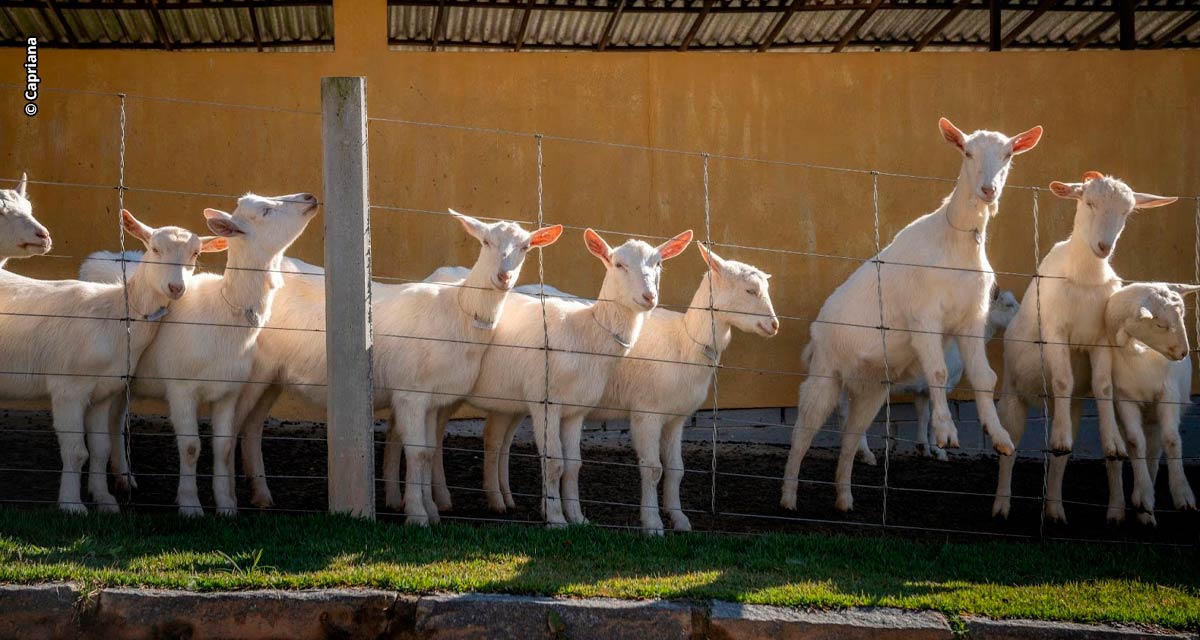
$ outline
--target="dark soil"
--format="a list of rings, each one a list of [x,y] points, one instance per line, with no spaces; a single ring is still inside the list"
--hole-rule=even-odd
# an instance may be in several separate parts
[[[930,539],[989,539],[1009,536],[1197,544],[1200,514],[1172,510],[1164,468],[1158,477],[1157,528],[1142,527],[1131,510],[1121,527],[1106,523],[1107,483],[1102,461],[1073,461],[1068,468],[1065,492],[1068,525],[1041,521],[1043,466],[1040,461],[1018,461],[1014,476],[1014,497],[1010,519],[999,522],[990,516],[997,466],[994,458],[956,459],[944,462],[910,456],[894,457],[885,472],[881,454],[879,467],[855,464],[855,510],[848,514],[835,511],[832,481],[835,463],[832,451],[813,450],[802,468],[798,510],[792,512],[779,508],[780,482],[787,451],[783,446],[720,444],[717,451],[715,505],[712,487],[712,449],[706,445],[686,446],[682,502],[695,529],[744,533],[813,531],[878,535],[886,517],[887,534]],[[56,500],[60,465],[58,447],[46,413],[15,412],[0,415],[0,502],[13,506],[52,506]],[[482,469],[481,443],[475,438],[451,437],[446,440],[446,469],[455,507],[443,518],[475,522],[539,522],[540,469],[533,447],[515,446],[510,479],[518,508],[502,516],[488,511],[480,488]],[[326,507],[326,453],[323,429],[288,426],[270,431],[263,453],[277,510],[294,512],[321,511]],[[639,527],[639,473],[631,447],[605,446],[585,447],[580,487],[586,516],[597,525],[621,527]],[[132,463],[138,486],[123,508],[140,511],[173,510],[178,463],[173,434],[163,420],[137,420],[133,422]],[[402,516],[385,509],[382,483],[377,486],[379,518],[401,521]],[[200,477],[201,502],[212,506],[210,477]],[[239,505],[252,512],[246,482],[238,480]],[[206,437],[199,473],[211,471],[210,449]],[[1187,469],[1193,488],[1200,486],[1200,464]],[[377,445],[376,462],[383,461],[382,443]],[[1126,492],[1133,484],[1126,464]]]

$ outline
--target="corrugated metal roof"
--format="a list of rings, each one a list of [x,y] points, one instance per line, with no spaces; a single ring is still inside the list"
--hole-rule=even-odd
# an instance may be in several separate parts
[[[830,52],[868,10],[871,14],[852,36],[843,50],[907,50],[927,38],[929,48],[944,50],[987,49],[990,25],[989,0],[580,0],[389,0],[388,39],[396,49],[439,49],[515,49],[525,21],[524,49],[570,49],[665,50],[681,48],[695,26],[689,49],[757,50],[768,41],[772,51]],[[328,50],[333,46],[333,0],[161,0],[148,4],[143,0],[0,0],[0,41],[22,45],[31,34],[47,46],[137,48],[166,48],[163,34],[173,48],[239,49],[260,47],[275,50]],[[1079,44],[1093,48],[1117,48],[1121,39],[1115,0],[1058,0],[1011,40],[1010,48],[1067,49]],[[1195,0],[1137,0],[1135,31],[1138,47],[1200,48],[1200,9]],[[1043,0],[1002,0],[1001,33],[1008,35],[1034,13]],[[953,18],[932,33],[948,16]]]
[[[263,47],[275,50],[330,50],[333,42],[333,13],[331,0],[272,4],[261,2],[248,3],[236,0],[159,0],[156,4],[163,31],[173,48],[198,48],[221,49],[257,47],[251,11],[257,19],[259,38]],[[155,19],[155,9],[138,0],[119,0],[112,2],[74,0],[47,4],[36,2],[0,2],[0,40],[22,44],[33,35],[45,46],[103,48],[167,48]]]
[[[536,0],[391,0],[389,38],[396,49],[430,49],[436,16],[443,10],[444,24],[438,38],[438,49],[515,48],[520,23],[528,7],[530,14],[524,49],[597,49],[619,5],[622,11],[605,46],[610,49],[675,49],[683,43],[695,20],[705,12],[705,0]],[[974,0],[958,12],[955,0],[883,0],[844,50],[909,50],[952,11],[957,14],[933,36],[927,47],[942,50],[975,50],[988,48],[990,21],[987,0]],[[1113,0],[1059,0],[1013,40],[1011,48],[1068,49],[1108,21],[1109,27],[1085,45],[1091,48],[1118,48],[1120,31]],[[710,0],[708,11],[688,48],[757,50],[793,0]],[[802,3],[783,25],[769,48],[773,51],[830,51],[872,4],[871,0],[794,0]],[[1186,21],[1191,25],[1162,45],[1174,48],[1200,48],[1200,7],[1190,0],[1140,0],[1134,17],[1138,47],[1148,47]],[[1008,34],[1034,12],[1039,0],[1008,0],[1001,14],[1002,34]]]

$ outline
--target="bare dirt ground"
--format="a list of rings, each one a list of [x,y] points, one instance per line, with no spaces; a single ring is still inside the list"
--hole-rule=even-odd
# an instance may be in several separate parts
[[[911,456],[895,456],[886,470],[886,524],[889,535],[942,539],[988,539],[1015,536],[1193,544],[1200,542],[1200,513],[1173,511],[1163,468],[1159,476],[1157,528],[1142,527],[1128,510],[1125,524],[1115,527],[1106,523],[1107,485],[1103,461],[1073,461],[1068,468],[1065,493],[1068,524],[1042,522],[1043,463],[1018,461],[1014,483],[1014,498],[1011,518],[1001,522],[990,517],[997,468],[995,458],[959,459],[943,462]],[[712,482],[713,453],[709,445],[686,445],[682,502],[695,529],[735,532],[833,532],[851,534],[879,534],[885,508],[885,466],[855,465],[855,511],[846,515],[833,509],[833,452],[814,449],[802,468],[798,510],[791,512],[778,507],[780,483],[788,449],[778,446],[722,444],[717,449],[715,494]],[[58,449],[47,413],[0,413],[0,502],[13,506],[50,506],[56,498],[60,465]],[[518,508],[504,516],[489,512],[480,488],[482,468],[481,442],[473,437],[449,437],[446,442],[446,468],[455,508],[443,516],[470,522],[535,522],[539,520],[540,468],[532,447],[514,446],[511,482]],[[323,511],[326,500],[326,455],[323,429],[291,425],[269,431],[263,451],[277,510]],[[581,485],[585,514],[595,525],[638,527],[639,473],[633,451],[625,445],[585,446]],[[178,463],[173,435],[164,419],[134,420],[131,459],[139,487],[127,499],[126,510],[173,510]],[[201,501],[212,506],[209,476],[200,477]],[[247,483],[239,481],[239,505],[251,512]],[[383,484],[377,486],[380,518],[400,518],[383,506]],[[208,474],[212,467],[207,437],[199,473]],[[1200,464],[1186,469],[1193,487],[1200,487]],[[377,444],[376,462],[382,461],[382,444]],[[1126,464],[1126,491],[1133,484]]]

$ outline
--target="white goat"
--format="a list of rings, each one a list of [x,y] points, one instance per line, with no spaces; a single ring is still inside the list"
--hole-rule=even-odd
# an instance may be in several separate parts
[[[811,329],[811,340],[805,351],[809,375],[800,387],[798,415],[785,472],[781,505],[795,510],[799,468],[814,436],[837,405],[841,389],[847,391],[850,406],[843,434],[836,476],[838,510],[852,510],[851,475],[857,445],[889,393],[882,379],[905,380],[920,374],[929,381],[934,435],[937,446],[955,448],[959,444],[946,399],[947,374],[944,347],[950,336],[955,334],[980,414],[980,420],[997,451],[1008,456],[1014,449],[996,414],[992,398],[996,377],[986,358],[984,334],[989,294],[996,278],[986,256],[987,224],[997,211],[1013,156],[1035,148],[1043,129],[1037,126],[1012,138],[996,132],[977,131],[968,136],[943,117],[939,124],[943,137],[963,153],[963,160],[955,188],[939,208],[907,225],[877,257],[864,263],[827,299]],[[878,322],[887,328],[885,340],[881,338]]]
[[[51,250],[51,238],[48,230],[33,217],[31,203],[27,196],[27,178],[24,172],[16,189],[0,189],[0,270],[4,267],[7,259],[46,254]]]
[[[384,460],[387,506],[404,509],[409,523],[425,525],[438,519],[430,488],[430,472],[437,409],[460,400],[474,385],[480,361],[505,310],[508,293],[517,280],[528,250],[551,245],[563,232],[560,224],[529,233],[513,222],[488,223],[451,211],[469,234],[481,243],[479,256],[463,286],[373,284],[375,405],[394,410],[389,442],[402,440],[408,453],[405,492],[402,500],[399,481],[400,450],[392,448]],[[237,413],[243,436],[243,465],[252,482],[254,505],[265,507],[272,504],[261,456],[262,425],[284,385],[291,385],[317,406],[325,406],[327,377],[325,344],[296,331],[271,331],[261,335],[254,379],[275,384],[247,386],[239,401]],[[323,269],[288,259],[284,268],[299,273],[289,276],[275,304],[282,328],[325,330]]]
[[[525,415],[530,415],[543,473],[543,512],[550,526],[586,523],[579,500],[578,476],[582,463],[580,444],[583,419],[601,402],[608,380],[630,350],[638,345],[645,320],[657,304],[662,262],[681,254],[691,241],[692,231],[685,231],[656,247],[631,239],[614,250],[590,228],[584,234],[588,250],[605,264],[606,273],[597,301],[568,300],[563,298],[518,296],[511,301],[507,320],[498,327],[495,342],[485,355],[478,380],[465,402],[486,412],[497,424],[489,427],[493,440],[507,435]],[[458,406],[450,406],[439,415],[438,437],[444,433],[445,421]],[[437,479],[444,491],[444,472]],[[444,494],[441,502],[449,504],[449,495]]]
[[[1200,286],[1156,283],[1135,283],[1124,286],[1109,299],[1105,313],[1108,336],[1113,346],[1113,378],[1118,412],[1128,447],[1134,479],[1132,503],[1142,523],[1154,524],[1154,485],[1161,455],[1165,448],[1171,497],[1176,510],[1195,510],[1197,504],[1184,472],[1179,425],[1183,408],[1190,402],[1192,372],[1183,296],[1200,292]],[[1109,460],[1107,466],[1110,488],[1108,519],[1115,524],[1123,521],[1125,511],[1121,460]],[[1144,417],[1156,428],[1146,433],[1142,426]]]
[[[917,419],[916,448],[918,454],[944,461],[948,459],[945,450],[929,444],[928,433],[931,414],[929,384],[922,375],[914,379],[891,387],[893,394],[912,394],[914,401],[914,407]],[[984,334],[986,341],[990,341],[998,331],[1007,327],[1019,310],[1019,304],[1011,291],[993,288]],[[960,381],[964,370],[961,354],[956,341],[951,341],[947,346],[945,352],[948,379],[946,386],[948,392],[956,388]],[[858,455],[859,460],[871,466],[878,464],[869,446],[866,434],[860,441]],[[843,392],[841,399],[840,415],[843,423],[848,412],[847,397]]]
[[[639,338],[611,375],[597,407],[586,414],[592,420],[629,419],[634,447],[638,457],[642,488],[642,524],[644,532],[662,536],[664,527],[660,516],[657,495],[658,480],[665,474],[662,500],[676,530],[690,531],[690,523],[680,504],[680,483],[684,472],[681,445],[683,424],[707,399],[715,363],[730,343],[733,328],[767,337],[775,336],[779,326],[769,294],[769,275],[749,265],[723,258],[696,244],[709,267],[684,314],[656,307],[646,318]],[[484,485],[490,509],[500,512],[515,505],[509,486],[509,451],[522,415],[490,414],[485,426]],[[440,450],[435,463],[434,492],[440,506],[449,506]],[[537,296],[540,292],[539,284],[517,287],[518,292]],[[547,285],[545,294],[561,298],[574,298]],[[443,267],[429,277],[443,278],[454,274]]]
[[[236,443],[234,412],[240,391],[251,378],[257,337],[272,313],[272,302],[283,280],[278,272],[283,251],[297,239],[317,211],[317,198],[311,194],[301,193],[270,198],[249,194],[240,198],[233,214],[213,209],[203,211],[210,229],[228,242],[229,252],[224,274],[200,274],[194,278],[194,292],[172,309],[172,323],[164,326],[138,363],[132,391],[138,397],[167,399],[177,441],[180,474],[177,497],[181,515],[202,515],[196,480],[201,443],[198,430],[198,410],[201,403],[211,403],[213,454],[213,490],[218,514],[235,516],[237,508],[233,482],[233,454]],[[80,274],[103,281],[118,276],[102,251],[85,262]],[[116,410],[106,407],[110,422],[106,433],[120,435],[124,396],[115,399]],[[103,460],[93,459],[91,482],[106,483]],[[115,446],[119,463],[123,457],[123,447]],[[127,257],[135,261],[142,257],[135,254]]]
[[[63,468],[57,505],[64,511],[86,512],[81,496],[80,473],[91,448],[93,463],[103,467],[108,458],[106,426],[108,399],[124,390],[128,356],[134,366],[161,327],[158,320],[177,307],[190,281],[198,253],[224,249],[224,238],[201,238],[179,227],[149,228],[127,211],[121,211],[124,231],[141,240],[156,259],[137,264],[128,275],[127,286],[70,280],[42,282],[0,270],[0,299],[4,308],[22,313],[4,316],[0,324],[0,362],[13,373],[0,375],[0,398],[24,400],[50,399]],[[88,486],[100,511],[117,511],[117,503],[105,484]],[[132,326],[126,331],[127,304]]]
[[[1004,335],[1004,378],[999,408],[1003,426],[1018,444],[1025,430],[1029,403],[1041,397],[1048,382],[1053,419],[1048,445],[1053,452],[1069,453],[1079,427],[1080,395],[1088,393],[1087,380],[1097,405],[1101,445],[1107,458],[1126,457],[1126,449],[1120,437],[1112,399],[1112,354],[1104,324],[1105,306],[1122,283],[1108,262],[1127,220],[1135,209],[1163,206],[1177,199],[1133,192],[1123,181],[1095,172],[1086,172],[1082,183],[1051,182],[1050,188],[1057,197],[1078,200],[1071,236],[1055,244],[1038,266],[1039,277],[1029,283],[1020,311]],[[1052,520],[1065,521],[1061,490],[1067,455],[1051,456],[1045,513]],[[992,515],[1007,518],[1011,507],[1011,478],[1015,457],[1002,457],[999,461],[999,477]]]

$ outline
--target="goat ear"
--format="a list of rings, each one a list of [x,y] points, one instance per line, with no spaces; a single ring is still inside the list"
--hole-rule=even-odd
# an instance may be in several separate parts
[[[945,140],[953,145],[961,151],[964,149],[965,139],[965,134],[960,130],[950,121],[943,116],[939,121],[939,128]]]
[[[1193,294],[1200,291],[1200,285],[1175,284],[1173,283],[1167,285],[1168,288],[1182,296]]]
[[[1018,135],[1011,140],[1012,148],[1012,153],[1015,155],[1023,153],[1032,149],[1038,144],[1043,133],[1043,127],[1039,125],[1032,128]]]
[[[562,225],[554,225],[539,229],[531,235],[530,243],[530,247],[544,247],[552,244],[559,239],[563,231]]]
[[[714,253],[709,249],[705,247],[703,243],[697,242],[695,245],[700,252],[705,262],[714,276],[720,276],[724,266],[724,260]]]
[[[218,236],[203,236],[201,239],[201,253],[211,253],[224,251],[228,249],[228,239]]]
[[[1057,181],[1052,181],[1049,186],[1050,190],[1058,197],[1066,199],[1080,199],[1082,195],[1083,184],[1079,183],[1065,183]]]
[[[123,229],[132,236],[140,240],[144,243],[149,243],[150,238],[153,233],[153,229],[136,219],[128,210],[122,209],[121,213]]]
[[[27,174],[23,172],[19,183],[17,187],[17,193],[23,198],[27,198]]]
[[[244,231],[240,227],[231,215],[223,211],[210,208],[206,208],[203,213],[207,220],[207,225],[212,232],[222,237],[227,238],[244,235]]]
[[[690,243],[692,239],[693,233],[690,229],[679,234],[655,248],[663,261],[675,257],[683,252]]]
[[[1174,197],[1167,197],[1150,194],[1140,193],[1134,192],[1134,198],[1136,203],[1135,208],[1141,209],[1161,207],[1176,202],[1178,198]]]
[[[612,250],[608,243],[589,227],[584,233],[585,243],[589,252],[601,260],[606,266],[611,266],[611,256]]]
[[[1097,171],[1086,171],[1083,175],[1083,181],[1086,182],[1091,180],[1100,179],[1104,177],[1104,173]]]
[[[1140,306],[1138,314],[1138,318],[1144,320],[1153,319],[1154,315],[1152,311],[1144,306]]]
[[[452,209],[447,210],[460,221],[467,233],[479,240],[483,242],[486,231],[486,225],[477,219],[458,212]]]

